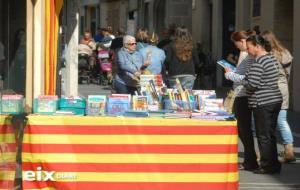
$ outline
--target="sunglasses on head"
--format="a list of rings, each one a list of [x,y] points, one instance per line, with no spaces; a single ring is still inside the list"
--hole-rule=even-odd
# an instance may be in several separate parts
[[[137,43],[135,42],[133,43],[128,43],[126,44],[132,46],[133,45],[137,45]]]

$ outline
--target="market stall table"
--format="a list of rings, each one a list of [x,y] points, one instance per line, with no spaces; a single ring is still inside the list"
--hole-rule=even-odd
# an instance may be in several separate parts
[[[16,139],[16,132],[13,126],[12,125],[12,116],[0,115],[0,190],[4,189],[8,190],[14,188],[15,181],[16,159],[17,146]]]
[[[135,190],[195,190],[204,189],[233,190],[238,189],[238,173],[237,164],[238,160],[237,151],[237,130],[235,121],[205,121],[186,119],[140,118],[110,117],[50,116],[40,116],[32,115],[28,117],[28,122],[24,132],[22,151],[23,189],[70,189],[74,190],[93,189],[118,190],[126,189]]]

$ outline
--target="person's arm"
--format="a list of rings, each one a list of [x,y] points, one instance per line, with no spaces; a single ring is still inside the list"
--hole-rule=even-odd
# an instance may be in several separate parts
[[[245,77],[245,75],[241,75],[231,71],[232,72],[226,72],[225,74],[225,78],[232,81],[233,82],[240,83]]]
[[[260,84],[261,78],[263,72],[263,68],[261,64],[255,62],[250,68],[248,73],[245,78],[241,81],[242,85],[243,85],[249,90],[254,90],[258,88]]]

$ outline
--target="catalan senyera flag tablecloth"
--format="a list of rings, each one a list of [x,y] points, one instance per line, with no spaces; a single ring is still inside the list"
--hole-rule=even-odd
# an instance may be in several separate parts
[[[0,190],[10,190],[14,188],[15,175],[16,165],[16,153],[17,147],[14,128],[12,126],[11,121],[11,117],[2,115],[0,115]]]
[[[29,116],[23,139],[22,155],[23,183],[23,189],[92,190],[98,189],[111,190],[213,190],[233,190],[238,189],[237,150],[237,135],[236,122],[226,121],[203,121],[187,119],[134,118],[110,117],[42,116]],[[29,171],[33,171],[31,178],[25,178]]]

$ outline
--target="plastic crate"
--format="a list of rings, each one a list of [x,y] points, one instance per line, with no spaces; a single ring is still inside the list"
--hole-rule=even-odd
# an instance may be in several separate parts
[[[57,99],[50,99],[44,98],[46,99],[41,99],[35,98],[34,101],[33,113],[42,114],[50,115],[54,114],[57,110],[58,106],[58,102]]]
[[[82,98],[78,97],[64,97],[59,100],[59,110],[67,111],[71,111],[76,115],[85,115],[86,107],[86,100]]]
[[[1,99],[1,113],[4,114],[10,114],[15,115],[19,114],[24,113],[24,99],[22,95],[3,95]]]

